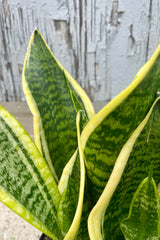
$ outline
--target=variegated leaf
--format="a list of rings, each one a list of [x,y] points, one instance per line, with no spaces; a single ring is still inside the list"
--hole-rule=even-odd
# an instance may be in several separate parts
[[[76,124],[76,112],[68,88],[69,87],[76,97],[86,113],[88,118],[91,119],[94,115],[94,109],[88,97],[78,84],[61,65],[53,55],[39,31],[35,30],[31,38],[25,60],[23,71],[23,87],[27,101],[34,117],[34,133],[36,144],[41,151],[49,166],[56,180],[60,178],[63,169],[75,151],[77,147]],[[67,79],[67,85],[65,77]]]
[[[32,140],[27,133],[14,117],[3,108],[0,106],[0,201],[1,201],[19,215],[31,224],[55,240],[59,240],[64,238],[64,235],[60,228],[57,217],[59,202],[61,197],[58,188],[52,175],[45,161]]]
[[[80,225],[83,206],[84,189],[85,185],[85,172],[83,154],[81,146],[80,137],[80,128],[84,113],[81,112],[83,111],[79,111],[77,115],[77,129],[78,145],[78,149],[77,151],[71,160],[66,166],[62,175],[62,179],[60,180],[59,187],[62,193],[62,195],[59,206],[58,211],[58,220],[60,224],[61,228],[66,234],[64,240],[72,240],[76,239],[76,235],[78,234],[79,227]],[[66,184],[63,183],[64,179],[66,182]]]
[[[148,240],[159,240],[160,238],[160,201],[155,182],[153,178],[149,177],[148,177],[142,181],[133,197],[130,207],[129,215],[128,218],[124,219],[121,224],[121,229],[124,235],[126,240],[135,240],[139,239],[144,240],[150,239]]]
[[[106,184],[113,169],[116,160],[123,146],[133,132],[144,118],[147,113],[151,107],[160,89],[160,44],[151,58],[140,70],[136,76],[133,82],[121,93],[100,111],[87,125],[83,130],[81,139],[82,143],[82,147],[84,150],[85,158],[85,162],[89,179],[90,185],[90,190],[91,198],[93,201],[93,205],[95,204],[103,190]]]
[[[90,215],[89,220],[89,228],[90,236],[91,240],[100,240],[105,239],[116,240],[114,239],[124,240],[124,237],[120,229],[120,224],[122,220],[128,216],[129,209],[130,203],[135,192],[138,186],[147,175],[152,164],[154,176],[157,186],[160,182],[160,174],[159,176],[160,163],[160,98],[157,98],[152,107],[145,118],[133,133],[123,147],[117,159],[111,175],[103,192],[97,203],[93,209]]]

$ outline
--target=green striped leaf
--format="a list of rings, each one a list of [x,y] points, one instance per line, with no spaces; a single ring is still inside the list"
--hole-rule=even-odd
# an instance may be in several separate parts
[[[78,172],[77,172],[79,168],[77,168],[78,164],[79,157],[77,151],[75,153],[67,164],[64,169],[60,180],[58,186],[59,190],[62,195],[61,203],[63,200],[67,203],[65,196],[69,197],[68,202],[69,200],[69,205],[72,205],[72,211],[71,215],[72,217],[74,212],[75,214],[75,208],[76,204],[75,199],[72,199],[73,198],[73,194],[72,196],[68,194],[70,189],[69,180],[75,185],[75,186],[74,185],[75,191],[73,188],[72,190],[75,196],[75,192],[78,188],[78,186],[77,181],[78,183],[77,176],[79,180],[79,176],[80,177]],[[81,217],[79,229],[76,238],[76,240],[81,240],[86,239],[84,240],[89,240],[89,236],[88,231],[87,222],[89,214],[88,194],[88,192],[86,182],[85,183],[84,198],[83,202],[83,206],[81,215],[83,215]],[[81,120],[83,123],[83,114],[82,112]],[[62,219],[63,220],[63,215],[61,211],[61,216],[60,216]],[[75,182],[73,183],[74,178],[75,178]],[[72,220],[71,218],[69,222],[73,221]],[[63,223],[64,223],[64,221],[59,220]],[[77,187],[77,188],[75,188],[76,185]],[[72,203],[73,200],[73,205]]]
[[[78,84],[61,65],[53,55],[40,33],[36,29],[31,38],[25,60],[23,71],[23,87],[27,101],[34,117],[34,132],[36,144],[41,151],[49,166],[57,182],[60,177],[63,169],[66,164],[74,153],[77,147],[76,123],[76,112],[68,88],[69,87],[76,97],[86,113],[88,118],[91,119],[94,115],[93,107],[88,97]],[[66,85],[66,78],[68,83]]]
[[[59,208],[60,194],[57,185],[45,161],[42,157],[39,151],[27,133],[14,117],[3,108],[0,106],[0,200],[19,215],[31,224],[49,236],[53,239],[58,240],[63,239],[64,235],[60,228],[57,218],[58,206]]]
[[[133,82],[121,93],[100,111],[87,125],[84,129],[82,133],[82,148],[84,149],[85,161],[88,176],[90,184],[90,190],[91,198],[93,201],[93,205],[95,204],[103,190],[106,184],[113,169],[113,167],[120,151],[125,143],[143,119],[151,107],[160,89],[160,44],[151,58],[141,69],[136,76]]]
[[[160,238],[160,215],[159,198],[155,182],[153,178],[147,177],[147,178],[143,180],[143,181],[138,188],[134,196],[133,197],[130,207],[129,215],[128,218],[123,220],[121,224],[121,228],[126,240],[135,240],[139,239],[144,240],[148,239],[151,240],[159,240]]]
[[[90,211],[90,206],[88,196],[88,192],[89,190],[87,188],[87,180],[86,183],[84,193],[84,197],[83,206],[81,220],[79,230],[77,235],[76,240],[90,240],[88,230],[88,218]]]
[[[100,240],[105,239],[116,240],[114,239],[124,240],[124,237],[120,229],[120,224],[122,220],[128,216],[129,209],[130,203],[135,192],[138,186],[148,174],[150,167],[152,166],[156,183],[158,185],[160,181],[159,171],[160,167],[160,98],[157,98],[147,115],[128,140],[123,147],[117,159],[114,167],[110,177],[102,194],[97,203],[90,214],[89,219],[89,231],[91,240]]]
[[[92,118],[94,115],[94,114],[93,112],[91,117],[89,116],[91,115],[88,115],[84,105],[80,98],[77,94],[73,87],[72,86],[69,81],[66,77],[65,73],[64,72],[64,77],[66,85],[70,94],[70,96],[72,100],[74,107],[74,108],[77,114],[80,110],[84,110],[82,111],[83,115],[87,116],[86,117],[86,123],[90,120],[88,119],[92,119]],[[82,121],[82,118],[80,122],[80,123],[83,122],[84,120]]]
[[[72,172],[74,165],[75,162],[77,157],[77,149],[74,154],[72,156],[68,163],[66,164],[65,168],[64,168],[60,179],[58,184],[58,188],[60,193],[63,194],[63,193],[67,187],[68,182],[69,178],[72,173]]]
[[[70,174],[68,179],[67,186],[63,192],[59,206],[58,213],[58,219],[60,223],[61,227],[65,233],[67,233],[73,221],[74,216],[76,211],[79,195],[80,187],[80,165],[79,152],[78,152]]]
[[[81,146],[80,137],[80,129],[81,123],[83,120],[83,115],[82,111],[78,111],[76,122],[77,128],[78,146],[78,150],[70,161],[65,168],[60,182],[59,187],[63,193],[61,199],[58,210],[58,220],[60,224],[62,230],[66,233],[65,240],[70,240],[75,239],[78,232],[79,227],[81,219],[83,204],[84,191],[85,181],[85,172],[83,154]],[[67,183],[65,187],[64,188],[63,180],[65,179]],[[63,190],[61,186],[60,186],[62,183],[63,187]]]

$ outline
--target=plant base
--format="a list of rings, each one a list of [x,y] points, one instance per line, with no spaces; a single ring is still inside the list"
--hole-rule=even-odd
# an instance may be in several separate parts
[[[42,234],[39,240],[52,240],[52,239],[44,234]]]

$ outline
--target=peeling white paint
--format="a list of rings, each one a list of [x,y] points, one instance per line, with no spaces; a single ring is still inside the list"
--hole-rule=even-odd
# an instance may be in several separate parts
[[[93,101],[105,101],[111,99],[127,86],[132,80],[137,71],[152,54],[157,46],[160,34],[160,4],[159,0],[141,0],[143,1],[111,0],[104,1],[96,0],[23,0],[0,0],[0,101],[7,101],[24,100],[24,97],[21,85],[21,75],[23,63],[29,40],[29,39],[36,26],[42,33],[55,55],[68,71],[75,77],[90,96]]]

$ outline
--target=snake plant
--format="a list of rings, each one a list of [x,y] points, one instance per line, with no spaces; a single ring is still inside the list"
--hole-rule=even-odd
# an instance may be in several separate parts
[[[138,72],[130,85],[114,99],[105,106],[102,110],[95,114],[92,104],[87,95],[79,85],[62,66],[50,50],[39,31],[35,30],[32,35],[28,48],[23,69],[22,83],[27,102],[33,115],[34,123],[34,135],[35,143],[16,119],[4,108],[0,106],[0,200],[24,219],[54,240],[125,240],[135,240],[160,239],[160,201],[159,197],[160,183],[160,59],[160,44],[150,59]]]

